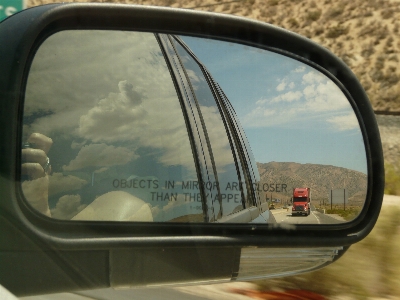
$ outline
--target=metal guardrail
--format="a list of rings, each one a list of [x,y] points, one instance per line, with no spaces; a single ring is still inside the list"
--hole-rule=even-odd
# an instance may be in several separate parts
[[[400,111],[386,111],[374,110],[374,113],[377,115],[385,115],[400,116]]]

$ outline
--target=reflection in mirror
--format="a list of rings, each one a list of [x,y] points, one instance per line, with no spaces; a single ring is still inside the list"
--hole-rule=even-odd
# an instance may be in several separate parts
[[[302,62],[270,51],[230,43],[197,38],[138,32],[78,30],[59,32],[51,36],[40,46],[33,60],[28,79],[25,99],[22,149],[21,186],[26,199],[34,209],[52,218],[70,220],[157,222],[207,222],[317,224],[330,224],[346,222],[355,218],[363,207],[367,189],[367,164],[362,134],[356,117],[348,99],[335,83],[319,71]]]

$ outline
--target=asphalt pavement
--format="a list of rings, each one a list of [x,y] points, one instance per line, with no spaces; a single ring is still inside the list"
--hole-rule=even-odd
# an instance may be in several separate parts
[[[343,223],[343,220],[335,215],[329,215],[321,213],[317,211],[312,206],[310,215],[306,216],[299,215],[295,216],[292,216],[291,211],[291,207],[288,209],[278,208],[271,211],[275,218],[278,224],[282,223],[287,224],[332,224]]]

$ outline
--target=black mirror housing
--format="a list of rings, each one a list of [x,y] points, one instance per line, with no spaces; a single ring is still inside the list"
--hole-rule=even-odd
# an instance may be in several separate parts
[[[0,143],[0,236],[0,269],[7,270],[0,278],[0,283],[20,295],[36,293],[83,289],[110,286],[165,283],[182,281],[189,274],[186,281],[226,279],[239,272],[240,253],[242,248],[284,248],[292,252],[297,248],[317,248],[332,247],[335,255],[364,238],[372,229],[378,217],[383,198],[384,182],[383,156],[379,133],[373,110],[366,94],[356,77],[343,62],[326,49],[303,37],[272,25],[231,16],[185,10],[126,5],[96,4],[55,4],[28,9],[0,22],[0,63],[2,70],[0,77],[0,127],[2,139]],[[368,185],[365,205],[357,218],[347,223],[331,225],[286,227],[272,224],[245,224],[159,223],[131,222],[127,223],[82,221],[72,222],[51,219],[38,213],[27,204],[21,190],[20,178],[22,127],[22,116],[28,75],[34,55],[45,39],[60,30],[108,30],[150,32],[197,37],[225,41],[267,50],[286,55],[314,67],[336,81],[351,102],[363,135],[368,167]],[[35,282],[27,283],[25,291],[8,274],[19,271],[24,282],[35,276],[33,271],[22,272],[23,265],[16,254],[24,252],[22,262],[30,267],[33,261],[44,262],[37,281],[46,280],[59,273],[59,282],[50,280],[47,287]],[[169,264],[183,267],[171,279],[163,275],[151,277],[148,271],[144,277],[132,272],[124,278],[125,267],[130,261],[132,268],[157,268],[161,264],[165,273],[170,271]],[[189,272],[179,260],[182,255],[193,255],[192,264],[203,264],[203,268],[199,274]],[[107,272],[109,264],[116,266],[110,271],[112,280]],[[215,258],[220,262],[216,265],[211,263]],[[308,267],[299,271],[307,271],[314,268]],[[63,271],[62,264],[70,265]],[[145,259],[147,252],[152,259]],[[83,274],[76,270],[86,270]],[[136,260],[144,261],[140,265]]]

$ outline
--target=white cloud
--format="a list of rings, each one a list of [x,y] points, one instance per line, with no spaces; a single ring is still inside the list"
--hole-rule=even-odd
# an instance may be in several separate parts
[[[301,78],[303,79],[303,84],[314,84],[324,82],[327,80],[326,76],[318,72],[314,71],[311,71],[302,76],[304,77]]]
[[[268,99],[259,99],[261,100],[257,100],[255,104],[258,106],[263,104],[269,101]]]
[[[305,105],[309,111],[320,112],[333,112],[338,111],[344,109],[348,111],[353,111],[347,99],[337,86],[333,82],[329,80],[325,80],[325,82],[320,82],[317,84],[312,84],[305,87],[303,91],[306,101]]]
[[[120,91],[123,97],[122,98],[122,102],[126,103],[125,104],[134,106],[138,105],[142,103],[142,96],[133,89],[133,85],[127,82],[127,80],[123,80],[125,81],[120,81],[118,85]]]
[[[315,97],[316,95],[315,85],[309,85],[305,87],[303,91],[303,95],[307,98]]]
[[[289,121],[290,117],[285,113],[279,110],[274,109],[272,105],[271,108],[265,107],[258,107],[254,109],[248,114],[244,117],[243,122],[243,126],[248,127],[268,127],[283,124]]]
[[[81,211],[87,206],[83,204],[81,204],[81,199],[80,195],[65,195],[61,197],[60,197],[54,209],[51,209],[51,214],[53,218],[60,219],[69,220]]]
[[[294,82],[293,81],[288,83],[288,78],[284,78],[283,81],[282,79],[278,85],[277,84],[276,91],[281,92],[285,90],[287,88],[292,89],[296,86]]]
[[[335,83],[322,74],[314,70],[306,71],[306,67],[298,67],[293,73],[306,73],[303,75],[289,76],[281,80],[276,90],[281,92],[269,98],[263,98],[255,102],[255,108],[244,117],[244,125],[250,127],[259,127],[280,126],[294,124],[298,127],[299,121],[304,120],[304,115],[306,112],[308,120],[313,120],[314,125],[316,121],[322,127],[324,123],[334,130],[348,130],[359,127],[357,122],[348,123],[350,119],[339,119],[333,118],[328,122],[329,117],[339,114],[349,116],[355,116],[351,107],[347,99]],[[343,125],[329,126],[335,122],[342,122]]]
[[[291,102],[300,100],[302,96],[302,93],[299,91],[294,91],[296,92],[290,91],[286,93],[278,96],[271,100],[270,103],[287,102]]]
[[[39,49],[33,62],[28,81],[25,105],[25,116],[39,115],[31,124],[24,126],[24,132],[27,136],[32,132],[40,132],[50,137],[61,135],[74,141],[70,146],[74,149],[80,149],[92,143],[103,144],[130,145],[131,149],[123,154],[130,156],[138,147],[148,147],[160,150],[159,162],[165,165],[181,165],[195,173],[193,157],[181,108],[171,76],[155,37],[152,33],[108,31],[62,31],[51,36]],[[67,169],[79,167],[77,160],[67,164]],[[190,73],[191,79],[196,80],[195,73]],[[89,158],[93,165],[102,165]],[[84,161],[80,160],[79,165],[84,166]]]
[[[200,79],[194,71],[189,69],[186,69],[186,71],[192,83],[194,90],[197,90],[198,88],[198,84],[199,84],[201,80]]]
[[[277,91],[283,91],[285,88],[287,84],[286,80],[282,80],[278,85],[276,88]]]
[[[82,169],[86,167],[94,167],[98,168],[102,167],[118,165],[122,165],[127,163],[135,158],[135,155],[133,151],[124,147],[109,146],[105,144],[91,144],[85,146],[81,148],[76,158],[71,161],[67,166],[63,166],[63,171],[71,171],[78,170]]]
[[[78,132],[81,137],[87,140],[94,142],[113,143],[122,141],[131,142],[135,148],[142,147],[150,147],[164,150],[158,158],[160,162],[166,165],[182,165],[194,171],[193,159],[180,105],[173,86],[170,79],[163,84],[170,84],[170,90],[166,91],[164,95],[159,95],[159,90],[149,86],[149,94],[140,105],[130,102],[125,101],[122,93],[111,93],[108,97],[101,100],[85,114],[81,116]],[[161,103],[164,109],[159,108]],[[153,82],[149,79],[149,83]]]
[[[99,174],[108,170],[110,168],[106,167],[103,167],[99,169],[94,171],[94,173]]]
[[[40,118],[36,119],[34,123],[28,128],[25,129],[30,132],[38,132],[50,137],[56,132],[64,132],[74,133],[77,125],[79,121],[80,116],[86,112],[89,108],[86,103],[82,102],[79,106],[75,104],[73,109],[63,110],[59,112]]]
[[[334,129],[337,130],[342,131],[351,130],[359,128],[358,120],[354,114],[349,114],[347,115],[335,116],[328,119],[327,118],[327,122],[331,123]]]
[[[85,114],[80,117],[79,127],[78,131],[80,135],[86,139],[96,142],[104,141],[111,142],[128,140],[132,140],[132,131],[137,131],[148,124],[147,116],[148,114],[142,105],[137,105],[143,100],[132,89],[132,85],[124,81],[119,82],[120,93],[110,93],[108,97],[99,101],[97,105],[92,108]],[[132,94],[136,100],[131,101]]]
[[[86,140],[82,142],[72,141],[71,145],[71,149],[79,149],[83,147],[87,142]]]
[[[75,176],[69,175],[65,176],[61,173],[54,173],[49,176],[49,195],[51,195],[63,192],[68,192],[81,189],[81,188],[87,184],[87,181],[79,178]]]
[[[294,70],[292,71],[295,73],[301,73],[305,71],[306,70],[305,66],[300,66],[298,67]]]
[[[267,117],[269,116],[273,116],[276,112],[273,110],[264,110],[263,112],[263,116]]]

